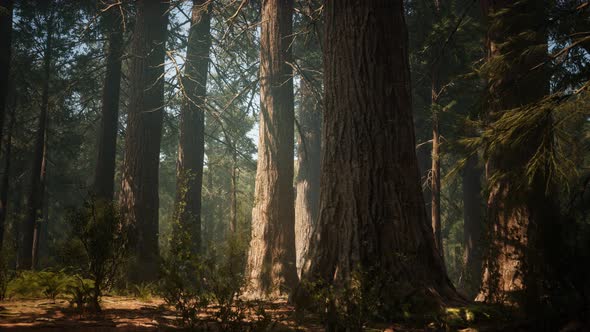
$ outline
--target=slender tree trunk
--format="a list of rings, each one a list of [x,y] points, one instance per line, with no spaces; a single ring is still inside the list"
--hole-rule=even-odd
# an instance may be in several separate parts
[[[321,105],[313,95],[312,89],[309,82],[303,77],[300,84],[301,104],[299,111],[299,123],[298,156],[298,173],[296,179],[295,223],[295,231],[298,275],[300,273],[308,254],[310,240],[319,214],[320,170],[321,145],[320,141],[321,127]]]
[[[464,230],[464,271],[462,277],[462,287],[468,298],[474,298],[479,288],[481,279],[482,251],[482,243],[481,238],[483,230],[483,224],[481,186],[482,171],[478,166],[477,156],[471,156],[467,161],[462,174],[463,200]]]
[[[201,241],[201,198],[203,179],[204,145],[205,107],[206,88],[209,58],[209,49],[211,44],[210,25],[209,0],[193,0],[191,27],[189,33],[185,74],[182,80],[184,91],[184,102],[182,106],[180,117],[180,136],[178,149],[177,174],[176,213],[178,231],[186,232],[189,242],[184,244],[188,248],[195,254],[200,251]]]
[[[293,188],[294,160],[294,104],[292,70],[287,63],[291,61],[293,0],[263,0],[262,9],[260,46],[261,50],[260,81],[261,89],[258,158],[255,192],[255,204],[252,215],[252,234],[248,262],[249,296],[260,297],[271,295],[287,294],[297,283],[294,224],[294,193]]]
[[[6,107],[9,88],[10,60],[11,60],[11,36],[12,34],[13,0],[0,0],[0,78],[0,146],[3,135],[3,131]]]
[[[3,132],[8,95],[10,89],[9,85],[11,50],[12,20],[13,14],[13,0],[0,0],[0,37],[0,68],[0,146],[1,148],[3,137]],[[1,185],[0,200],[0,253],[2,250],[3,238],[4,234],[6,215],[6,210],[9,187],[9,178],[11,146],[11,138],[14,121],[14,110],[12,111],[10,124],[5,155],[5,163],[4,172]]]
[[[361,282],[361,289],[371,289],[381,304],[395,306],[401,295],[407,301],[412,295],[423,294],[445,301],[459,298],[447,275],[443,262],[435,247],[431,226],[426,214],[415,150],[415,139],[412,115],[407,33],[403,10],[403,1],[328,0],[325,5],[324,66],[325,109],[322,131],[322,150],[320,216],[312,244],[310,265],[303,268],[304,279],[332,285],[334,289],[347,288],[353,279]],[[336,300],[333,307],[345,305]]]
[[[432,152],[431,183],[430,187],[431,193],[431,221],[436,248],[444,262],[444,252],[442,236],[441,213],[441,202],[440,198],[441,192],[440,142],[439,123],[438,95],[440,88],[438,63],[433,64],[431,77],[432,81],[431,93],[432,117],[432,132],[433,136],[432,141]]]
[[[45,177],[46,161],[46,156],[47,116],[49,105],[49,83],[51,75],[53,24],[53,14],[49,13],[47,19],[46,41],[44,59],[44,78],[42,91],[41,104],[35,142],[33,160],[31,171],[31,182],[29,190],[27,212],[25,222],[23,229],[23,243],[21,257],[19,269],[34,269],[36,264],[37,250],[39,243],[39,220],[42,215],[43,198]]]
[[[10,114],[10,120],[7,134],[6,145],[4,156],[5,160],[0,192],[0,253],[3,247],[3,242],[7,212],[8,202],[8,196],[10,189],[10,175],[12,151],[12,139],[13,131],[16,119],[16,115],[15,104]]]
[[[441,179],[440,146],[439,116],[440,108],[438,104],[441,85],[440,80],[441,62],[444,52],[443,46],[439,45],[434,55],[435,57],[432,62],[431,67],[431,101],[432,123],[432,131],[431,182],[430,186],[431,196],[431,222],[434,236],[435,244],[439,253],[444,262],[444,251],[442,235],[441,202]],[[434,0],[436,24],[440,21],[441,1]]]
[[[418,162],[421,178],[420,182],[422,187],[423,196],[425,203],[428,220],[432,220],[432,208],[431,204],[432,200],[431,186],[432,154],[432,150],[431,146],[432,142],[424,142],[421,146],[417,147],[417,156]]]
[[[159,257],[158,234],[159,230],[158,217],[159,198],[158,193],[158,177],[164,102],[164,75],[165,45],[167,30],[169,3],[160,1],[139,1],[137,5],[137,13],[132,48],[132,60],[130,76],[130,99],[127,118],[125,160],[124,158],[121,192],[121,208],[126,221],[135,227],[137,268],[133,272],[132,279],[137,282],[154,280],[157,274]]]
[[[230,204],[231,204],[230,211],[230,234],[234,235],[238,231],[237,212],[237,190],[238,178],[237,153],[234,145],[232,153],[231,183]]]
[[[515,187],[514,182],[522,180],[506,176],[517,170],[525,169],[527,162],[534,155],[540,135],[530,135],[529,140],[521,142],[518,146],[507,147],[500,153],[490,156],[488,162],[488,173],[501,175],[492,184],[487,202],[487,209],[489,246],[485,254],[481,290],[476,300],[529,306],[539,299],[536,277],[541,277],[535,274],[543,263],[541,258],[544,248],[537,246],[540,232],[552,223],[557,209],[551,197],[546,193],[545,180],[538,176],[532,179],[530,186]],[[516,3],[506,0],[501,1],[486,2],[486,7],[494,14],[491,26],[500,30],[490,29],[488,47],[491,62],[499,57],[509,62],[511,54],[526,54],[526,56],[507,63],[510,67],[499,79],[494,79],[489,82],[490,94],[498,101],[491,106],[490,116],[494,116],[496,112],[513,109],[539,100],[548,93],[549,77],[545,69],[531,70],[536,65],[543,62],[547,56],[546,48],[535,47],[535,51],[530,51],[530,47],[547,44],[547,34],[542,28],[546,26],[547,1],[530,0]],[[534,27],[541,27],[534,31],[534,37],[521,38],[524,27],[512,25],[500,20],[521,20],[521,15],[535,23]],[[509,49],[504,45],[509,40]]]
[[[46,240],[48,236],[49,208],[48,210],[46,187],[47,171],[47,135],[45,141],[45,145],[43,155],[43,161],[41,181],[41,186],[40,186],[42,201],[41,203],[39,220],[34,231],[33,244],[33,269],[37,268],[42,253],[46,253],[48,248]]]
[[[103,87],[102,98],[102,114],[98,148],[98,155],[95,173],[94,184],[94,189],[95,193],[99,199],[109,202],[113,201],[114,191],[115,165],[116,155],[116,146],[118,130],[119,105],[121,73],[123,50],[123,24],[119,9],[116,7],[111,7],[104,15],[104,25],[109,29],[108,34],[108,42],[106,70],[106,74]]]
[[[13,4],[13,0],[0,0],[0,37],[0,73],[0,149],[2,144],[4,124],[9,90],[10,63],[11,57],[11,40],[12,30]],[[11,141],[12,127],[12,119],[11,121],[7,142],[8,144],[5,154],[5,158],[6,162],[2,182],[2,186],[0,194],[0,252],[2,251],[2,247],[5,225],[7,200],[9,188],[8,187],[9,178]],[[11,117],[14,118],[14,113]]]

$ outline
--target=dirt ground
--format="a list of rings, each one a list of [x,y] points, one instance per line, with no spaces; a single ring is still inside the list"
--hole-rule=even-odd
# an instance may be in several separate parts
[[[46,299],[35,299],[0,301],[0,331],[120,331],[157,331],[182,330],[178,318],[173,311],[168,308],[161,299],[154,299],[143,301],[130,297],[114,297],[108,296],[103,298],[101,305],[102,309],[101,313],[82,313],[71,308],[68,301],[64,299],[57,299],[54,303]],[[322,331],[321,326],[312,322],[300,326],[295,323],[292,307],[283,302],[264,303],[265,311],[272,317],[270,326],[270,330],[279,331]],[[203,320],[211,323],[203,325],[214,331],[219,329],[214,321],[212,308],[210,313],[203,313]]]
[[[117,331],[183,331],[178,317],[161,299],[157,298],[143,301],[133,297],[111,296],[104,296],[101,303],[102,310],[100,313],[80,312],[71,308],[69,302],[65,299],[57,299],[54,303],[47,299],[24,299],[0,301],[0,331],[94,331],[98,332]],[[304,321],[297,321],[295,317],[294,308],[285,302],[263,302],[258,308],[262,307],[270,321],[262,331],[277,331],[281,332],[292,331],[324,331],[323,327],[319,321],[307,316]],[[447,328],[434,328],[430,326],[414,327],[403,325],[394,324],[373,326],[366,331],[385,331],[394,332],[451,331]],[[216,308],[210,308],[201,314],[203,323],[200,330],[207,331],[223,331],[214,316]],[[475,328],[466,328],[458,330],[464,332],[512,331],[523,331],[515,326],[503,326],[494,321],[491,326],[479,326]],[[251,309],[248,314],[243,325],[233,326],[232,331],[253,331],[251,323],[260,318],[256,313],[256,309]],[[562,331],[587,331],[582,328]]]
[[[173,313],[165,309],[161,300],[155,300],[147,302],[143,302],[133,298],[119,297],[105,297],[102,302],[103,309],[101,313],[92,314],[79,312],[70,308],[68,300],[58,299],[53,304],[50,300],[44,299],[14,300],[0,302],[0,330],[44,330],[53,331],[57,328],[61,331],[78,331],[82,329],[86,331],[134,330],[156,330],[160,327],[168,327],[173,328],[176,319]]]

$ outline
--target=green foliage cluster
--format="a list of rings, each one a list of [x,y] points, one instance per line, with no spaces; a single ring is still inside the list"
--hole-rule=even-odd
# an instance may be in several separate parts
[[[95,293],[93,292],[95,287],[93,286],[95,285],[94,281],[89,279],[85,279],[79,276],[75,276],[73,281],[68,287],[68,291],[71,296],[69,301],[71,306],[75,308],[80,311],[84,311],[88,309],[95,311],[101,308],[97,306],[97,302],[94,297]]]
[[[210,248],[208,254],[195,255],[186,252],[191,250],[187,247],[184,253],[176,251],[176,256],[171,255],[163,262],[163,277],[159,285],[159,293],[170,306],[174,307],[183,324],[190,329],[207,326],[211,322],[204,316],[207,312],[215,318],[215,323],[224,331],[241,331],[247,326],[251,329],[257,330],[272,323],[270,317],[260,303],[251,302],[241,298],[245,283],[244,270],[245,266],[246,242],[238,236],[230,236],[225,245],[215,248]],[[253,321],[245,321],[250,316],[258,317]]]
[[[26,298],[35,298],[46,297],[55,303],[55,300],[60,297],[69,297],[75,302],[78,297],[78,289],[83,286],[87,289],[92,288],[93,281],[88,279],[84,279],[78,275],[69,273],[64,269],[58,270],[47,269],[42,271],[20,271],[16,272],[14,277],[6,283],[6,297],[11,299]]]
[[[41,297],[46,297],[54,301],[58,296],[66,293],[68,287],[73,281],[72,277],[62,270],[56,271],[46,270],[44,271],[22,271],[18,272],[15,278],[8,283],[7,294],[9,298],[20,297],[24,298]]]
[[[8,268],[6,259],[2,256],[0,256],[0,301],[5,299],[7,296],[8,286],[10,281],[14,278],[14,274]]]
[[[333,285],[320,280],[304,280],[300,283],[300,287],[297,306],[303,311],[308,310],[319,315],[326,325],[337,330],[350,328],[354,330],[361,330],[366,327],[368,322],[387,322],[391,321],[422,322],[435,319],[443,306],[438,298],[427,290],[417,289],[409,284],[403,284],[392,277],[379,272],[378,267],[369,271],[358,269],[354,270],[349,279]],[[300,316],[305,312],[299,312]]]
[[[113,286],[117,278],[121,278],[125,264],[129,255],[131,227],[125,223],[121,217],[118,209],[114,204],[109,202],[97,201],[90,197],[81,209],[71,210],[68,221],[72,228],[72,233],[82,244],[86,258],[85,262],[78,266],[82,274],[93,281],[92,296],[93,305],[100,311],[99,301],[103,291]]]

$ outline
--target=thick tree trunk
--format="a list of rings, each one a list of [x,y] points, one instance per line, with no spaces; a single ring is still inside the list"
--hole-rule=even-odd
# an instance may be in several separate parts
[[[530,135],[529,139],[516,146],[507,147],[500,153],[490,156],[488,161],[489,173],[500,175],[492,185],[487,202],[487,209],[489,246],[484,259],[481,292],[477,295],[477,300],[527,306],[538,299],[536,273],[543,262],[537,259],[542,256],[542,248],[537,245],[539,232],[552,223],[556,208],[550,196],[546,195],[545,180],[540,177],[533,178],[531,186],[515,186],[514,181],[523,181],[506,176],[518,170],[524,170],[528,161],[535,153],[540,135]],[[549,77],[544,69],[530,70],[547,58],[547,48],[537,48],[531,53],[530,47],[547,44],[547,33],[540,28],[536,30],[534,38],[529,37],[518,39],[528,26],[516,26],[496,21],[491,24],[500,30],[490,29],[488,49],[491,61],[499,57],[510,59],[510,54],[523,54],[526,49],[526,57],[514,59],[509,70],[504,72],[502,77],[490,80],[490,93],[498,102],[492,105],[491,112],[492,117],[498,111],[509,110],[539,100],[548,93]],[[516,3],[504,0],[485,3],[491,13],[505,12],[504,14],[492,16],[492,20],[516,20],[512,15],[523,15],[540,27],[545,27],[547,2],[532,0]],[[509,48],[502,44],[511,39]]]
[[[297,283],[294,224],[294,193],[293,188],[294,160],[294,104],[292,70],[287,63],[291,61],[293,0],[263,0],[262,7],[260,48],[261,47],[260,81],[261,89],[258,158],[255,192],[255,204],[252,215],[252,233],[247,270],[249,283],[248,292],[250,297],[261,297],[287,294]]]
[[[301,99],[299,113],[299,133],[298,146],[298,172],[296,180],[295,223],[295,232],[298,275],[300,273],[308,254],[310,240],[319,214],[320,170],[321,144],[321,104],[314,95],[309,81],[302,77],[300,85]]]
[[[184,232],[189,243],[183,243],[195,254],[200,251],[201,239],[201,196],[203,179],[205,107],[206,88],[209,58],[209,50],[211,42],[209,5],[210,1],[206,0],[193,0],[191,25],[188,43],[185,74],[182,80],[183,86],[184,100],[180,116],[180,134],[178,150],[177,174],[176,215],[177,220],[176,231]]]
[[[412,115],[407,33],[403,10],[403,1],[328,0],[325,5],[324,65],[325,109],[322,131],[322,149],[320,216],[312,244],[310,265],[303,268],[304,279],[323,282],[338,289],[348,286],[357,273],[361,274],[362,289],[371,289],[380,303],[393,305],[403,297],[407,301],[412,295],[425,294],[443,301],[459,298],[446,274],[445,267],[435,247],[431,226],[426,214],[415,150],[415,139]]]
[[[461,282],[463,290],[470,299],[474,298],[478,291],[481,279],[482,251],[482,243],[481,239],[483,228],[483,224],[481,186],[481,180],[482,172],[478,165],[477,156],[471,156],[467,161],[462,174],[463,202],[464,228],[464,269]]]
[[[9,78],[10,71],[11,49],[12,22],[13,12],[13,0],[0,0],[0,147],[3,135],[3,131],[6,106],[9,89]]]
[[[159,227],[158,218],[159,197],[158,192],[158,174],[164,102],[164,75],[165,45],[168,19],[167,12],[169,3],[160,1],[139,1],[138,4],[132,48],[132,60],[130,76],[130,97],[126,133],[125,158],[123,166],[121,193],[121,207],[126,221],[135,227],[137,268],[131,277],[137,281],[149,281],[156,279],[159,257],[158,234]]]
[[[101,125],[99,134],[98,155],[95,173],[94,184],[94,189],[95,193],[99,199],[109,202],[113,200],[114,192],[115,165],[116,155],[116,146],[118,130],[119,104],[122,59],[123,53],[123,31],[122,18],[120,14],[119,8],[111,7],[104,15],[104,25],[109,29],[108,34],[108,42],[106,70],[106,74],[103,87],[102,102],[102,112]]]
[[[33,161],[31,169],[31,182],[29,190],[27,212],[25,222],[23,229],[23,243],[19,268],[24,269],[34,269],[38,252],[40,228],[39,230],[39,220],[42,216],[43,199],[45,183],[46,160],[47,116],[49,105],[49,84],[51,73],[53,28],[53,19],[52,14],[48,14],[47,21],[46,43],[43,63],[44,69],[44,78],[42,91],[41,104],[35,141],[34,150]]]

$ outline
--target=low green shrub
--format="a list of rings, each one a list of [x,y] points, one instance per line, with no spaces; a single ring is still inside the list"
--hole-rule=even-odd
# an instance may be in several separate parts
[[[51,270],[35,271],[19,271],[16,275],[7,285],[7,296],[11,298],[36,298],[45,297],[55,302],[55,300],[58,296],[66,294],[67,289],[74,281],[74,276],[67,273],[63,269],[56,271]]]
[[[151,283],[147,283],[133,284],[132,287],[133,295],[139,299],[143,301],[148,301],[152,299],[153,297],[157,292],[157,288],[155,284]]]
[[[98,310],[94,307],[96,304],[94,300],[94,282],[89,279],[85,279],[79,276],[75,276],[72,283],[68,285],[67,292],[70,296],[69,303],[70,301],[70,306],[82,312],[87,309]]]
[[[272,324],[271,316],[266,312],[262,303],[245,301],[241,297],[245,285],[246,243],[236,237],[232,237],[219,249],[210,247],[207,255],[196,255],[177,247],[170,256],[164,260],[163,268],[164,276],[160,285],[160,293],[167,303],[175,308],[184,326],[193,329],[206,324],[203,318],[205,312],[213,311],[213,318],[221,331],[264,330]],[[255,318],[250,321],[246,318]]]
[[[78,267],[83,277],[93,281],[92,296],[93,308],[100,312],[100,300],[104,290],[110,289],[122,272],[122,268],[128,259],[130,244],[130,226],[124,222],[117,206],[111,202],[96,200],[91,196],[85,202],[82,208],[70,210],[67,220],[72,228],[73,236],[81,242],[86,258]]]
[[[15,273],[8,268],[7,260],[5,256],[1,255],[3,256],[0,256],[0,300],[4,300],[7,296],[9,282],[15,278]]]
[[[174,307],[180,317],[182,325],[192,330],[203,324],[199,315],[207,310],[207,308],[211,301],[211,296],[205,289],[199,286],[204,279],[203,269],[197,260],[181,263],[171,258],[163,261],[163,277],[159,285],[159,292],[167,304]]]

